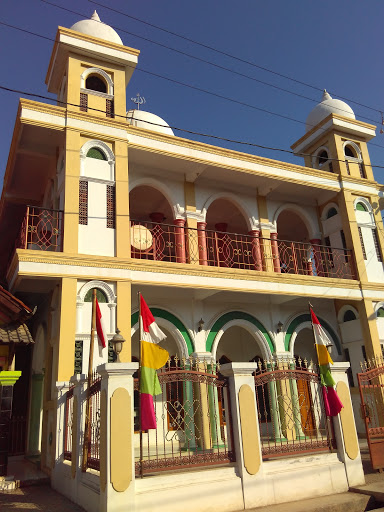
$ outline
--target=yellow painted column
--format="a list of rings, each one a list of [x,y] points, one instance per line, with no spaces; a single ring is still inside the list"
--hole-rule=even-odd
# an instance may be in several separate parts
[[[61,284],[61,303],[59,317],[59,332],[57,356],[57,361],[52,364],[57,370],[55,381],[69,381],[70,377],[74,374],[74,361],[75,347],[76,325],[76,306],[77,284],[77,278],[63,277]]]
[[[344,155],[341,138],[331,133],[329,137],[328,144],[331,156],[336,160],[332,160],[333,173],[340,174],[346,176],[348,175],[344,159]]]
[[[362,142],[361,141],[360,146],[361,154],[363,161],[365,169],[365,173],[368,180],[374,180],[373,170],[372,170],[370,158],[367,146],[367,144]]]
[[[125,280],[123,281],[117,281],[117,320],[116,325],[120,330],[126,341],[123,345],[122,351],[120,354],[120,362],[131,362],[131,281]]]
[[[257,198],[259,218],[260,226],[260,243],[262,251],[263,263],[264,269],[268,272],[274,272],[273,258],[270,235],[271,236],[270,230],[264,227],[270,223],[268,215],[267,201],[265,196],[258,196]]]
[[[129,203],[129,190],[128,167],[128,147],[126,142],[120,141],[116,141],[114,145],[115,157],[116,205],[116,256],[120,258],[130,258],[130,226]]]
[[[377,320],[371,300],[363,299],[358,305],[359,315],[367,357],[370,358],[377,357],[381,358],[382,356],[380,340],[377,325]]]
[[[350,192],[343,190],[339,194],[338,201],[343,228],[347,246],[348,249],[353,249],[355,260],[357,276],[358,279],[363,282],[367,282],[367,275],[366,268],[357,225],[353,202],[355,198]]]
[[[63,252],[75,254],[78,252],[78,236],[79,214],[79,188],[80,166],[80,151],[81,141],[79,132],[67,128],[66,133],[65,162],[64,195],[64,225]]]

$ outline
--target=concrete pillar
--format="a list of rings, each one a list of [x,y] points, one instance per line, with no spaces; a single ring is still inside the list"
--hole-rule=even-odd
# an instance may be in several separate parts
[[[251,230],[249,233],[250,236],[252,236],[252,254],[255,266],[255,270],[261,271],[263,270],[262,257],[259,237],[260,235],[260,231],[258,230]]]
[[[281,269],[280,262],[278,245],[277,238],[278,234],[276,233],[272,233],[270,234],[271,240],[271,249],[273,261],[273,268],[274,272],[281,273]]]
[[[199,264],[202,265],[207,266],[208,264],[207,252],[206,231],[205,233],[207,223],[205,222],[198,222],[197,225],[197,235],[198,239],[199,255]]]
[[[43,395],[44,373],[33,373],[31,379],[31,394],[30,417],[29,427],[28,448],[28,454],[32,455],[40,453],[41,425],[43,401]]]
[[[355,423],[347,375],[347,370],[350,366],[350,363],[344,362],[335,362],[331,369],[332,375],[336,383],[336,390],[343,405],[344,406],[339,415],[333,418],[333,422],[339,458],[344,464],[349,487],[353,486],[364,485],[365,481]]]
[[[256,403],[254,373],[257,367],[257,363],[229,363],[221,366],[220,373],[229,378],[229,383],[232,419],[233,437],[238,473],[242,480],[244,509],[260,506],[268,503],[268,488],[263,477],[263,467],[260,438],[260,434]]]
[[[174,219],[175,231],[175,238],[176,262],[181,263],[186,263],[186,258],[185,235],[185,230],[184,232],[185,220],[183,219]]]
[[[98,373],[102,376],[101,389],[100,414],[101,421],[100,428],[100,512],[123,510],[127,512],[135,510],[135,472],[134,449],[134,399],[133,374],[138,368],[138,363],[106,363],[97,367]]]

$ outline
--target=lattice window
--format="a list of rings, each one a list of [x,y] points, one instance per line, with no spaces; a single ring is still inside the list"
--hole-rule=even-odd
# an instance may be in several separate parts
[[[361,227],[358,227],[359,236],[362,249],[364,259],[366,260],[367,258],[364,242],[362,234]]]
[[[345,160],[346,168],[348,176],[349,174],[350,176],[350,169],[348,160]]]
[[[113,185],[107,185],[107,228],[115,228],[115,219],[116,207],[115,190],[115,186]]]
[[[74,374],[81,374],[82,372],[83,349],[83,340],[78,340],[76,342],[75,340],[75,345],[74,366]]]
[[[374,242],[377,258],[379,262],[382,262],[382,256],[380,248],[380,246],[378,238],[377,229],[375,228],[372,229],[372,234]]]
[[[333,163],[331,162],[330,161],[328,165],[329,166],[329,170],[332,174],[333,172]]]
[[[360,177],[365,179],[366,177],[364,165],[362,162],[359,162],[358,166],[359,166]]]
[[[79,180],[79,224],[86,225],[88,225],[88,181]]]
[[[108,99],[106,101],[106,117],[112,118],[116,117],[114,115],[114,100]]]
[[[88,95],[84,93],[80,93],[80,111],[88,112]]]
[[[108,303],[108,300],[106,295],[103,291],[98,288],[96,288],[96,297],[99,304],[102,303]],[[84,302],[92,302],[93,298],[93,288],[89,290],[88,291],[84,298]]]

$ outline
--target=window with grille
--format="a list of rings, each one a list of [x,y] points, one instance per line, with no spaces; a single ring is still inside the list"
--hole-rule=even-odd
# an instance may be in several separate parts
[[[112,118],[116,117],[114,115],[114,100],[108,99],[106,101],[106,117]]]
[[[86,225],[88,224],[88,181],[86,181],[80,180],[79,185],[79,224]]]
[[[382,256],[378,238],[377,229],[378,228],[374,228],[373,227],[372,232],[377,258],[379,262],[382,262]]]
[[[360,177],[365,179],[366,177],[365,168],[363,163],[361,162],[360,161],[358,165],[359,167]]]
[[[101,303],[108,303],[108,300],[106,295],[103,291],[98,288],[96,288],[96,297],[98,302]],[[93,298],[93,288],[89,290],[88,291],[84,298],[84,302],[92,302]]]
[[[115,193],[115,186],[113,185],[107,185],[107,228],[115,228],[116,204]]]
[[[81,374],[82,372],[83,349],[83,340],[76,340],[75,343],[74,367],[74,374]]]
[[[107,159],[106,155],[99,149],[97,148],[90,148],[87,153],[87,158],[92,158],[106,161]]]
[[[361,227],[358,227],[359,236],[362,249],[364,259],[366,260],[367,259],[365,247],[363,238],[362,234]]]
[[[82,111],[87,112],[88,108],[88,95],[84,93],[80,93],[80,111]]]
[[[349,174],[350,176],[350,169],[348,160],[345,160],[346,168],[348,176]]]
[[[333,163],[331,162],[330,161],[328,165],[329,167],[329,172],[333,173]]]

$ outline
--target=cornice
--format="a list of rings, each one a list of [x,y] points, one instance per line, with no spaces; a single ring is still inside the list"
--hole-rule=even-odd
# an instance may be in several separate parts
[[[234,280],[241,280],[292,284],[306,286],[314,286],[355,289],[360,289],[359,282],[354,280],[327,278],[312,276],[273,273],[264,271],[233,269],[198,265],[162,262],[157,262],[141,260],[104,257],[85,255],[71,255],[63,253],[47,253],[40,251],[17,249],[16,256],[17,261],[12,261],[12,267],[17,266],[18,262],[38,263],[96,268],[120,269],[138,272],[148,272],[162,274],[182,275],[206,277]]]
[[[66,108],[60,106],[48,104],[41,102],[36,101],[23,98],[20,98],[20,107],[25,108],[36,111],[46,113],[58,115],[62,117],[66,117]]]

